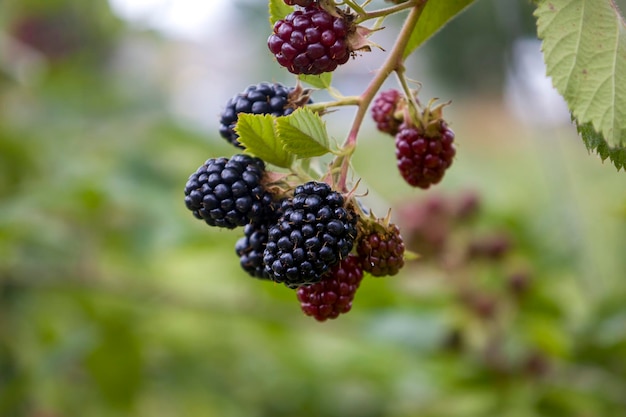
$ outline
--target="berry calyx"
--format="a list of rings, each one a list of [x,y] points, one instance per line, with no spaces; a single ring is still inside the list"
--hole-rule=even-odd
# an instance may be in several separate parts
[[[270,227],[263,257],[266,271],[272,280],[283,283],[291,287],[319,281],[330,268],[349,255],[357,235],[356,225],[357,217],[353,209],[345,203],[344,197],[338,192],[332,190],[328,184],[311,181],[296,187],[292,198],[284,200],[280,208],[280,214],[276,223]]]
[[[395,136],[398,132],[399,127],[403,121],[395,116],[398,112],[403,98],[401,94],[398,90],[392,89],[380,93],[372,103],[371,112],[372,117],[376,124],[377,129],[382,132]]]
[[[448,127],[446,123],[441,117],[442,106],[438,106],[434,109],[427,108],[418,122],[406,121],[401,125],[395,138],[397,165],[402,176],[407,183],[415,187],[426,189],[442,180],[446,170],[451,166],[456,152],[454,145],[454,133]]]
[[[273,29],[273,33],[268,39],[268,46],[279,64],[294,74],[305,74],[314,75],[334,71],[338,66],[347,63],[353,51],[349,39],[352,33],[357,33],[351,22],[351,17],[341,12],[336,16],[323,9],[313,5],[300,10],[295,10],[283,19],[276,22]]]
[[[256,85],[250,85],[243,91],[230,98],[220,116],[220,124],[219,131],[221,136],[230,143],[239,148],[243,148],[238,140],[238,135],[235,131],[239,113],[256,114],[270,114],[276,116],[286,116],[290,114],[298,107],[310,102],[309,97],[310,93],[299,88],[290,88],[286,87],[280,83],[274,83],[262,82]]]
[[[376,223],[373,231],[367,232],[358,242],[357,251],[362,263],[363,270],[376,277],[389,276],[396,275],[404,265],[404,258],[405,246],[397,225],[391,223],[385,226]]]
[[[357,290],[363,277],[363,271],[358,257],[353,255],[349,255],[332,268],[329,272],[324,275],[321,281],[313,284],[300,286],[297,290],[297,297],[300,303],[302,311],[307,315],[313,317],[318,321],[322,322],[328,319],[335,319],[340,315],[350,311]]]
[[[224,157],[209,159],[190,176],[185,187],[185,204],[195,217],[204,221],[211,226],[216,226],[230,229],[250,223],[264,221],[273,211],[272,196],[265,188],[262,182],[265,172],[265,164],[261,159],[242,154],[238,154],[229,159]]]

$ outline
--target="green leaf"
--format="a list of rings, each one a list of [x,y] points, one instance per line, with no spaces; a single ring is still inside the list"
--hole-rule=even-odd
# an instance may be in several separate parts
[[[295,154],[298,158],[306,158],[320,156],[330,152],[329,139],[324,122],[318,114],[305,107],[302,107],[293,112],[290,116],[277,118],[277,127],[278,135],[286,150],[291,153]]]
[[[283,145],[276,135],[275,125],[276,117],[268,114],[252,114],[240,113],[238,119],[235,129],[239,136],[238,140],[246,149],[246,151],[262,159],[266,162],[277,166],[286,168],[290,167],[293,160],[293,156],[283,148]]]
[[[594,130],[599,134],[609,147],[623,148],[626,144],[626,26],[614,3],[610,0],[541,0],[535,12],[537,18],[538,36],[543,39],[542,49],[547,68],[547,73],[552,79],[553,84],[568,104],[570,110],[580,125],[590,123]]]
[[[426,5],[423,10],[418,23],[411,35],[403,55],[405,58],[409,55],[439,30],[447,23],[471,4],[475,0],[431,0]]]
[[[332,72],[328,72],[318,75],[299,75],[299,79],[304,82],[316,88],[322,89],[326,89],[330,87],[332,82]]]
[[[277,21],[282,19],[288,15],[289,13],[293,12],[293,8],[285,3],[284,0],[269,0],[269,16],[270,24],[273,26]]]
[[[602,136],[595,131],[590,123],[581,125],[577,123],[577,130],[582,137],[585,145],[589,151],[596,152],[604,162],[608,158],[615,166],[619,170],[623,169],[626,170],[626,147],[622,146],[614,147],[610,147]]]

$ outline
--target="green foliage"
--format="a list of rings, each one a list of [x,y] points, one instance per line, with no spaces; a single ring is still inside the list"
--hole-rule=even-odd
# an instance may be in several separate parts
[[[290,167],[293,158],[291,154],[284,150],[283,143],[279,140],[276,130],[276,117],[269,115],[240,114],[237,125],[235,129],[239,136],[239,142],[246,147],[247,151],[271,164],[281,167]]]
[[[328,89],[332,84],[332,72],[328,72],[318,75],[299,75],[298,78],[302,81],[316,88],[321,89]]]
[[[587,0],[575,2],[565,0],[547,1],[540,1],[536,11],[538,34],[543,40],[543,49],[548,75],[552,78],[554,86],[565,99],[573,115],[579,125],[591,124],[594,130],[601,136],[607,147],[618,153],[626,148],[626,47],[626,25],[615,4],[609,0]],[[619,160],[614,164],[619,168],[623,166]],[[590,140],[586,137],[585,141],[589,148]],[[602,151],[610,157],[610,152]]]
[[[325,124],[319,115],[306,108],[299,108],[288,116],[277,119],[277,127],[279,140],[283,143],[285,150],[295,155],[299,158],[308,158],[325,155],[330,152],[330,142]]]
[[[420,22],[412,33],[403,55],[406,57],[414,51],[452,19],[460,13],[471,4],[474,0],[436,0],[428,2],[424,9],[420,18]]]
[[[626,171],[626,147],[612,147],[608,145],[604,137],[596,132],[590,122],[582,125],[577,124],[577,129],[582,138],[584,143],[588,150],[597,153],[603,161],[608,158],[618,170],[625,169]]]
[[[278,167],[289,168],[295,157],[299,159],[325,155],[331,151],[330,142],[325,125],[320,116],[307,108],[299,108],[288,116],[278,117],[268,115],[240,114],[236,129],[239,136],[239,140],[245,147],[248,152]]]

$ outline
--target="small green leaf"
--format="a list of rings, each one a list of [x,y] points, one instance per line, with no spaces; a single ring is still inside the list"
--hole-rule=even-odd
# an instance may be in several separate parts
[[[542,47],[548,75],[552,78],[553,85],[565,99],[572,114],[581,125],[590,123],[608,147],[618,149],[626,147],[626,25],[613,0],[541,0],[535,12],[539,37],[543,40]]]
[[[299,79],[304,82],[316,88],[322,89],[326,89],[330,87],[332,82],[332,72],[326,72],[328,73],[323,73],[319,75],[299,75]]]
[[[282,19],[288,15],[289,13],[293,12],[293,8],[289,6],[282,0],[269,0],[269,16],[270,24],[273,26],[277,21]]]
[[[403,55],[405,58],[409,55],[439,30],[447,23],[471,4],[475,0],[431,0],[426,5],[423,10],[418,23],[411,35]]]
[[[577,129],[582,138],[585,145],[589,151],[596,152],[604,162],[608,158],[615,166],[619,170],[623,169],[626,170],[626,147],[622,146],[610,147],[602,136],[595,131],[590,123],[583,124],[581,125],[577,123]]]
[[[268,114],[263,115],[240,113],[235,129],[239,136],[238,140],[246,149],[250,153],[262,159],[266,162],[277,166],[287,168],[291,166],[293,156],[283,148],[283,145],[276,135],[275,125],[276,117]]]
[[[306,158],[324,155],[330,152],[329,139],[324,122],[318,114],[305,107],[302,107],[293,112],[290,116],[277,118],[277,128],[279,139],[283,144],[285,150],[296,155],[299,158]]]

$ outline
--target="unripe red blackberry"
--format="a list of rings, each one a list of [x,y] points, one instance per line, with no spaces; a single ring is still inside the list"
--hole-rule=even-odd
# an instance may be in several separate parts
[[[265,164],[261,159],[239,154],[229,159],[224,157],[207,160],[197,171],[190,176],[185,188],[185,203],[188,209],[192,211],[195,217],[204,221],[209,225],[232,229],[252,222],[263,221],[272,213],[272,197],[261,182],[265,172]]]
[[[400,128],[395,138],[397,165],[402,176],[408,184],[424,189],[440,182],[446,171],[451,165],[456,152],[454,145],[454,133],[447,126],[443,120],[439,120],[438,126],[430,126],[427,130],[404,123]]]
[[[243,148],[238,140],[238,136],[234,129],[238,120],[239,113],[256,114],[271,114],[275,116],[286,116],[292,113],[297,107],[306,103],[308,97],[300,101],[301,97],[289,97],[295,89],[286,87],[279,83],[273,83],[263,82],[256,85],[250,85],[244,91],[237,94],[228,101],[220,116],[220,124],[219,131],[221,136],[236,147]]]
[[[266,271],[272,280],[283,283],[291,287],[319,281],[330,268],[348,255],[352,249],[357,235],[356,225],[357,217],[353,209],[345,205],[343,196],[330,188],[327,183],[309,182],[295,188],[293,197],[283,201],[280,210],[280,216],[275,224],[271,226],[268,232],[268,241],[263,255]]]
[[[276,22],[273,29],[273,33],[268,39],[268,47],[275,56],[278,63],[294,74],[318,74],[334,71],[338,66],[347,63],[353,51],[348,38],[355,30],[350,20],[350,16],[340,17],[335,16],[323,9],[314,5],[300,10],[295,10],[283,19]]]
[[[324,275],[321,281],[313,284],[300,286],[297,291],[297,297],[300,302],[301,308],[306,315],[314,317],[317,321],[324,321],[328,319],[335,319],[341,314],[346,313],[351,310],[353,300],[357,290],[363,277],[363,271],[361,267],[359,258],[353,255],[349,255]]]
[[[402,121],[393,116],[398,110],[399,105],[402,99],[401,93],[398,90],[392,89],[380,93],[372,103],[371,112],[372,117],[376,124],[378,130],[385,133],[395,136]]]
[[[404,255],[405,247],[398,226],[394,224],[390,224],[384,228],[377,228],[364,236],[359,241],[357,247],[357,252],[361,260],[364,271],[368,272],[373,276],[379,277],[395,275],[404,265]]]

